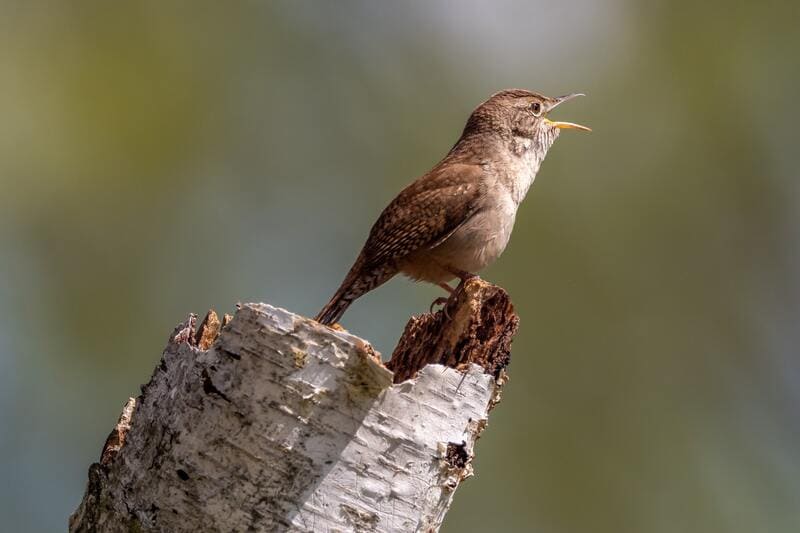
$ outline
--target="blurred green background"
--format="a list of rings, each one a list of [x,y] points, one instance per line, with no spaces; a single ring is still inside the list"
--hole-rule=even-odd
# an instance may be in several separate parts
[[[0,513],[5,531],[62,531],[85,489],[86,473],[127,398],[148,378],[174,325],[190,312],[231,311],[237,301],[264,301],[313,316],[340,282],[378,213],[396,192],[446,154],[473,108],[495,90],[520,86],[549,94],[588,93],[554,115],[593,126],[592,135],[567,132],[555,144],[519,214],[509,249],[483,276],[509,290],[522,320],[504,398],[477,447],[476,476],[461,487],[444,531],[640,532],[800,532],[800,216],[798,127],[800,86],[800,3],[579,1],[575,2],[136,2],[4,2],[0,3]],[[409,315],[424,311],[440,289],[397,279],[354,304],[343,324],[389,354]]]

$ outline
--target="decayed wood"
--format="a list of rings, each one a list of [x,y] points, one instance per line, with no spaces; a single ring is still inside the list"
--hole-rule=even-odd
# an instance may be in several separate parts
[[[462,368],[466,365],[477,364],[499,379],[510,359],[510,344],[518,328],[518,320],[506,290],[476,278],[472,278],[459,286],[442,311],[413,318],[409,321],[402,336],[387,365],[394,373],[395,384],[406,380],[427,364],[440,364],[455,368]]]
[[[102,451],[100,463],[91,465],[86,495],[70,521],[70,531],[437,531],[459,484],[472,473],[473,448],[504,381],[510,343],[518,322],[505,291],[475,278],[460,287],[445,311],[411,319],[387,367],[368,343],[355,336],[265,304],[247,304],[222,321],[211,311],[197,328],[194,315],[176,328],[152,377],[137,399],[130,399]]]

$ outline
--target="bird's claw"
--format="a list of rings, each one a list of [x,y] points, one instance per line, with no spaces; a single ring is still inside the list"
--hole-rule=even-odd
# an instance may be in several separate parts
[[[432,315],[434,312],[434,307],[438,305],[442,305],[443,306],[441,310],[445,316],[449,321],[450,317],[447,310],[447,305],[450,299],[449,297],[438,297],[432,302],[430,306],[429,311]]]

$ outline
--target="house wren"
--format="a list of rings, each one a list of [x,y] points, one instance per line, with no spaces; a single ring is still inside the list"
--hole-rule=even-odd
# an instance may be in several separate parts
[[[510,89],[496,93],[473,111],[458,141],[444,158],[427,173],[406,187],[383,211],[373,226],[362,250],[338,290],[316,317],[317,322],[330,325],[336,322],[355,299],[384,283],[400,272],[415,280],[424,280],[438,285],[451,293],[450,280],[460,278],[462,282],[497,259],[509,241],[518,207],[528,191],[548,150],[563,129],[592,130],[579,124],[550,121],[546,115],[556,106],[579,95],[574,94],[553,98],[525,90]]]

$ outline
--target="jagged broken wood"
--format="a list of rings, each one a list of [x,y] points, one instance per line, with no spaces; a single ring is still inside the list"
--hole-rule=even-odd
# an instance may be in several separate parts
[[[70,521],[70,531],[437,531],[459,483],[472,474],[473,447],[504,384],[510,343],[519,323],[506,292],[477,278],[462,284],[444,311],[412,318],[386,367],[368,343],[353,335],[264,304],[248,304],[220,322],[212,311],[197,329],[194,315],[175,330],[151,379],[137,399],[130,399],[103,449],[100,462],[90,466],[88,489]]]

